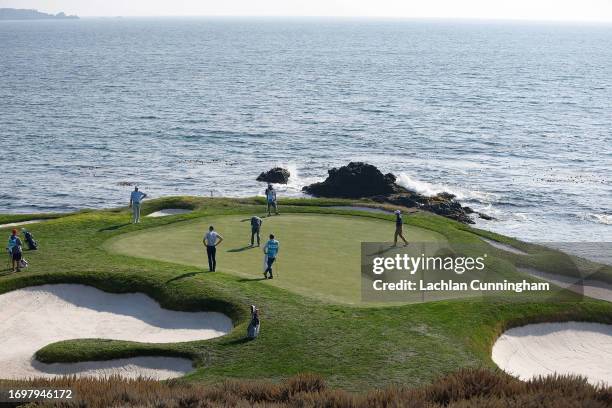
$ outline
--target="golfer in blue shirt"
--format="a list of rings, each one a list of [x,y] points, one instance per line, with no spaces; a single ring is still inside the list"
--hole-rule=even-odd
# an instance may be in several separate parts
[[[147,194],[140,192],[137,185],[134,190],[131,194],[129,207],[132,208],[133,216],[132,222],[135,224],[140,222],[140,213],[141,203],[144,198],[147,197]]]
[[[279,250],[279,241],[276,240],[274,235],[270,233],[269,240],[264,247],[263,250],[266,255],[266,268],[264,272],[264,277],[267,279],[273,279],[273,275],[272,266],[277,257]]]

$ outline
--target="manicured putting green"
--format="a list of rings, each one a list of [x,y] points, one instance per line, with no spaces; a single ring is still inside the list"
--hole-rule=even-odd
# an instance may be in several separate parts
[[[360,259],[361,242],[385,242],[392,241],[395,227],[393,222],[373,218],[354,216],[295,214],[284,214],[265,218],[262,227],[262,248],[271,232],[281,242],[278,262],[275,266],[275,280],[263,281],[263,253],[261,248],[250,248],[250,217],[240,216],[219,216],[202,218],[192,222],[182,222],[121,236],[108,242],[105,247],[115,253],[196,266],[208,270],[206,252],[201,241],[210,224],[217,230],[225,239],[217,250],[217,273],[232,273],[251,280],[257,280],[301,294],[330,302],[358,304],[361,298]],[[443,236],[432,231],[405,225],[404,234],[409,241],[431,242],[444,240]]]

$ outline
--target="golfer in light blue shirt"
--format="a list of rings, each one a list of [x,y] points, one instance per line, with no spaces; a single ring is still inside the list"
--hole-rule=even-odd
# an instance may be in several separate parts
[[[273,279],[273,272],[272,267],[278,255],[279,249],[279,241],[274,238],[276,237],[272,234],[270,234],[269,239],[264,248],[265,257],[266,261],[266,268],[264,272],[264,277],[267,279]]]
[[[147,197],[147,194],[140,192],[137,185],[134,190],[131,194],[130,201],[130,208],[132,208],[133,216],[132,222],[135,224],[140,222],[140,213],[141,203],[144,198]]]

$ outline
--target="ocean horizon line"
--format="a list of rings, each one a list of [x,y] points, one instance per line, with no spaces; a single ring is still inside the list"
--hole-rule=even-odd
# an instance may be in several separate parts
[[[244,14],[213,14],[191,15],[178,14],[174,15],[162,14],[154,15],[78,15],[79,19],[194,19],[204,19],[271,20],[302,20],[311,21],[315,20],[352,21],[391,22],[405,22],[442,23],[446,22],[472,24],[487,23],[496,23],[536,25],[597,25],[612,26],[612,20],[584,19],[571,20],[565,19],[546,19],[479,17],[448,17],[416,16],[412,17],[400,16],[330,15],[302,15]],[[59,20],[5,20],[8,21],[61,21]],[[74,22],[79,20],[69,20]]]

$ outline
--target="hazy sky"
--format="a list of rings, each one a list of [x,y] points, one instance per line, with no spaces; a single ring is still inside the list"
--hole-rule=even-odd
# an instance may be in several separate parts
[[[612,21],[612,0],[213,0],[10,0],[0,0],[0,7],[31,8],[53,13],[61,11],[82,16],[201,16],[205,15],[304,16],[352,16],[399,17],[482,18],[545,20]]]

